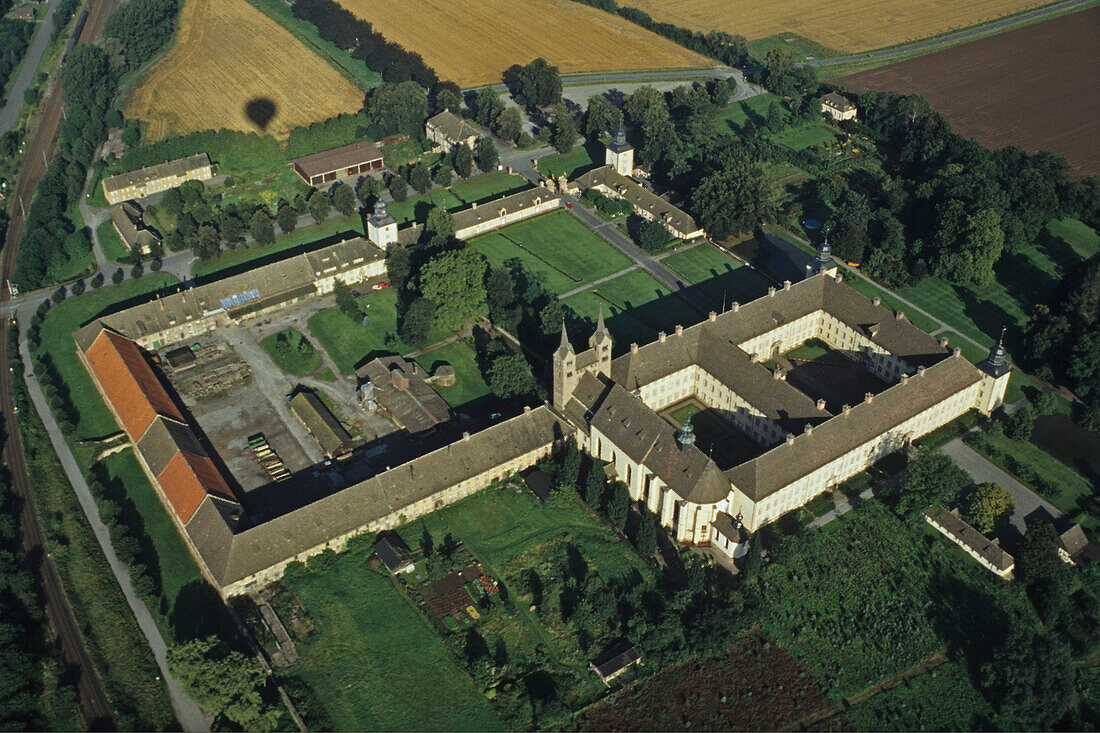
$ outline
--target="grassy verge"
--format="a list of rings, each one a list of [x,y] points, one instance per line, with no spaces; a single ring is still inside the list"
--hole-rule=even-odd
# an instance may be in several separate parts
[[[738,261],[706,244],[702,244],[672,255],[662,260],[662,264],[679,274],[687,281],[693,284],[714,303],[749,302],[765,295],[771,283],[753,269],[743,265]]]
[[[537,167],[542,174],[556,178],[564,174],[569,179],[597,165],[597,160],[602,160],[602,156],[594,152],[599,145],[587,144],[575,147],[569,154],[554,153],[544,156],[538,160]]]
[[[453,409],[490,394],[490,389],[482,377],[476,362],[476,356],[473,350],[463,342],[455,342],[423,353],[415,360],[427,370],[433,370],[433,366],[438,362],[445,362],[455,368],[456,384],[451,387],[438,387],[437,391]]]
[[[132,261],[131,253],[122,240],[109,219],[99,225],[96,230],[97,239],[107,259],[113,262],[128,263]]]
[[[307,337],[295,329],[286,329],[262,339],[261,346],[279,368],[288,373],[297,376],[303,376],[315,370],[319,365],[321,357]],[[285,350],[279,347],[280,338],[285,339],[286,346]]]
[[[159,680],[159,670],[90,527],[21,381],[16,379],[16,401],[20,408],[19,428],[22,434],[27,468],[47,546],[57,568],[74,613],[79,622],[87,651],[100,675],[107,695],[123,730],[162,730],[176,725],[165,686]]]

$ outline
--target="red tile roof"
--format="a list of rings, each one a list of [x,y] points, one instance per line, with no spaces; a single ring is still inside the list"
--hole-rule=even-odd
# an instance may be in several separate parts
[[[85,353],[85,357],[104,394],[118,416],[123,428],[132,440],[138,441],[158,414],[186,423],[184,418],[134,341],[104,329]]]
[[[158,481],[164,494],[180,519],[185,524],[189,521],[208,494],[236,502],[235,497],[211,459],[181,452],[177,452],[159,476]]]

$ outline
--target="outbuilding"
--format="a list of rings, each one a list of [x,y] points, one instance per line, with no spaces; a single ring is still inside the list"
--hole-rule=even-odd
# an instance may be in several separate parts
[[[383,166],[383,156],[374,144],[368,141],[359,141],[351,144],[294,159],[292,164],[296,173],[309,185],[316,186],[334,181],[340,178],[354,176],[376,170],[381,170]]]
[[[384,532],[379,536],[374,546],[375,552],[390,571],[395,574],[410,572],[414,569],[411,550],[402,538],[395,532]]]
[[[631,666],[641,662],[641,655],[635,646],[627,640],[623,640],[610,648],[590,663],[589,667],[600,679],[606,686],[612,680],[622,674]]]

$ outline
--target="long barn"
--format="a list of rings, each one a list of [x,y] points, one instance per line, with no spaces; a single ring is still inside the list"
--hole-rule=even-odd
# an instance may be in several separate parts
[[[383,166],[383,156],[372,142],[359,141],[354,143],[294,159],[292,163],[295,171],[308,185],[314,186],[334,181],[339,178],[358,175],[374,170],[380,170]]]

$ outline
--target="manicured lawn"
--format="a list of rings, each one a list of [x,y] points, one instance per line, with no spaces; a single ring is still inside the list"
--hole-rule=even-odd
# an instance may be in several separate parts
[[[274,244],[261,247],[254,244],[230,250],[224,250],[216,257],[209,260],[195,262],[192,270],[195,277],[200,277],[277,254],[286,250],[333,237],[333,243],[338,240],[337,234],[346,234],[348,238],[364,235],[364,226],[360,216],[354,214],[349,217],[338,217],[327,220],[321,224],[301,227],[288,234],[279,233]]]
[[[385,568],[374,570],[365,567],[371,551],[369,545],[331,557],[320,570],[289,574],[283,582],[295,591],[316,629],[307,640],[296,645],[301,659],[290,671],[314,689],[335,730],[457,730],[470,731],[503,730],[502,724],[479,689],[451,657],[445,645],[395,587]]]
[[[872,283],[855,276],[849,276],[844,279],[845,284],[871,298],[880,297],[883,304],[896,312],[899,311],[904,312],[908,320],[919,328],[930,333],[936,331],[940,326],[936,321],[916,311],[912,308],[904,304],[894,296]]]
[[[468,204],[491,198],[495,198],[506,193],[519,191],[530,187],[529,183],[523,177],[503,171],[495,171],[465,180],[459,180],[450,187],[451,192],[460,200]]]
[[[602,144],[585,146],[583,145],[575,147],[569,154],[552,153],[543,157],[538,160],[538,170],[544,175],[556,178],[564,174],[568,179],[572,179],[586,170],[601,164],[603,160],[601,151],[597,154],[592,153],[596,147],[603,148]]]
[[[646,272],[635,270],[602,284],[595,288],[571,296],[563,301],[580,315],[594,322],[601,307],[613,336],[618,343],[617,351],[632,342],[644,344],[655,339],[659,331],[672,332],[676,325],[687,327],[701,320],[704,316],[678,296],[672,295],[665,287]]]
[[[322,310],[309,319],[308,324],[311,333],[334,361],[341,372],[348,374],[353,373],[357,365],[373,354],[408,353],[414,349],[398,339],[396,328],[396,310],[397,294],[391,289],[379,291],[372,291],[358,300],[361,306],[371,320],[371,325],[366,327],[352,321],[341,311],[335,307]],[[429,343],[443,339],[444,335],[434,331],[429,334]]]
[[[426,352],[416,358],[417,363],[431,372],[436,362],[445,362],[455,368],[456,376],[456,384],[451,387],[436,387],[439,393],[453,409],[490,394],[489,388],[483,379],[478,368],[474,351],[463,342],[455,342]]]
[[[403,202],[392,202],[387,205],[387,210],[397,221],[400,226],[413,221],[426,221],[428,214],[433,208],[440,207],[451,210],[463,207],[463,202],[448,189],[440,188],[435,188],[423,194],[416,194],[410,190],[411,195]]]
[[[701,244],[692,248],[672,255],[662,260],[662,264],[671,269],[693,284],[712,301],[719,304],[736,302],[747,303],[765,295],[771,283],[753,269],[743,265],[728,255],[706,244]]]
[[[286,329],[263,339],[261,343],[262,348],[282,370],[296,376],[303,376],[315,370],[320,362],[320,355],[306,336],[294,329]],[[281,350],[279,345],[280,337],[285,340],[286,345],[285,350]]]
[[[493,267],[498,267],[512,258],[520,260],[525,268],[533,273],[541,273],[545,278],[545,283],[549,289],[558,294],[568,291],[580,285],[570,276],[545,260],[518,246],[499,231],[482,235],[470,241],[470,245],[485,256]]]
[[[741,131],[751,111],[755,124],[759,125],[765,119],[772,100],[779,100],[781,105],[785,106],[781,99],[776,95],[769,93],[752,97],[747,100],[734,102],[723,109],[715,119],[714,124],[717,132],[728,134],[732,130]]]
[[[1053,221],[1048,225],[1047,230],[1052,236],[1067,243],[1085,257],[1090,257],[1100,252],[1100,237],[1095,230],[1076,219],[1063,219]]]
[[[130,250],[126,246],[115,229],[112,222],[108,219],[99,225],[96,230],[97,238],[105,256],[113,262],[128,262],[132,261]]]
[[[49,356],[68,393],[67,398],[73,409],[75,430],[72,440],[103,436],[119,431],[118,426],[77,356],[72,334],[95,316],[113,305],[178,283],[177,278],[165,273],[157,273],[126,282],[119,286],[109,286],[97,291],[90,290],[78,298],[71,298],[51,308],[41,328],[41,345],[36,354]]]
[[[917,730],[986,730],[992,728],[993,710],[976,686],[963,662],[949,662],[939,666],[935,670],[916,677],[850,708],[846,714],[857,730],[878,731]]]
[[[632,265],[631,261],[566,211],[557,211],[509,226],[498,231],[511,241],[544,260],[571,277],[578,283],[588,282],[621,270]]]
[[[824,125],[820,124],[802,124],[787,129],[773,137],[774,142],[795,151],[800,151],[815,146],[831,143],[836,140],[836,133]]]

